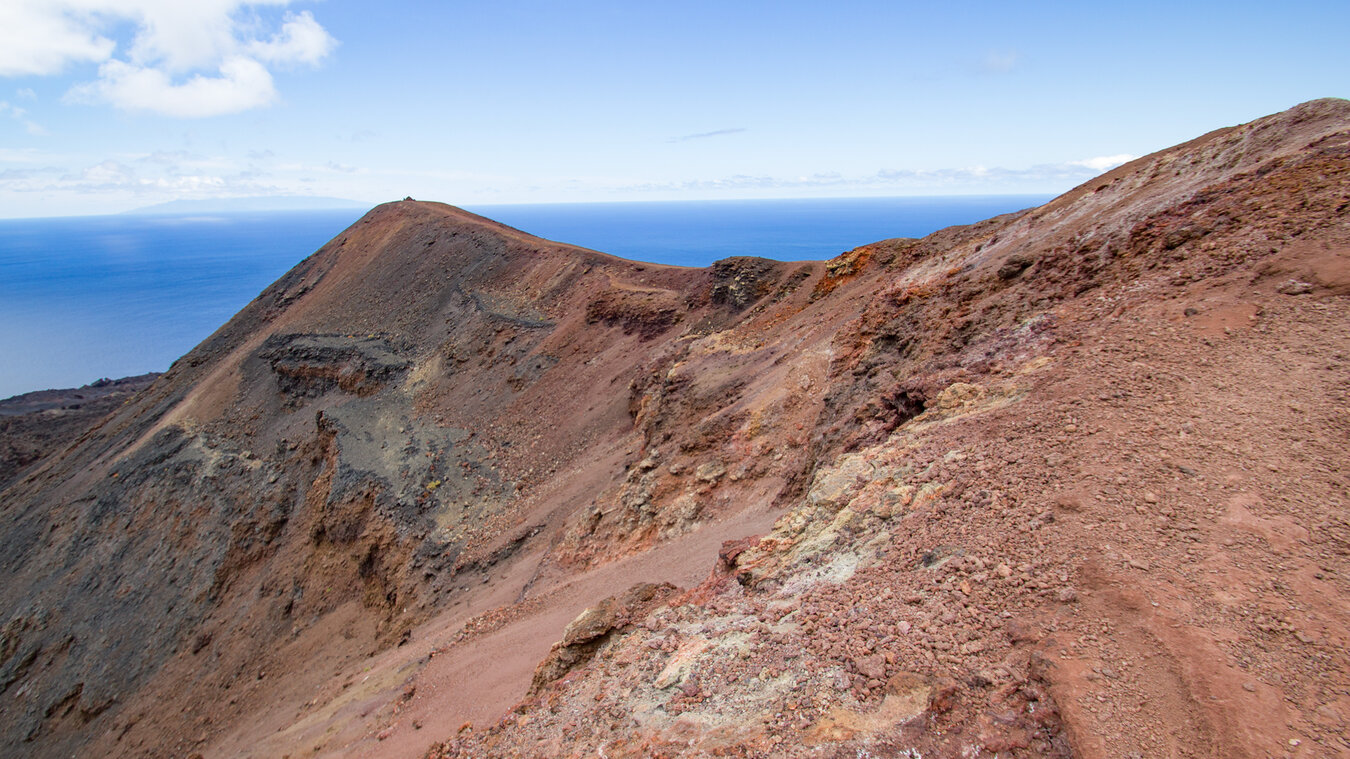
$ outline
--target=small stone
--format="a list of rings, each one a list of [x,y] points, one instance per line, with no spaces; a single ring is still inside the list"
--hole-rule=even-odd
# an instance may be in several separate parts
[[[998,680],[992,671],[986,670],[977,670],[970,676],[969,680],[972,686],[982,688],[990,687]]]
[[[1005,623],[1004,628],[1010,640],[1015,643],[1026,642],[1034,642],[1040,640],[1040,635],[1038,631],[1029,624],[1023,621],[1015,619],[1010,619]]]
[[[1244,682],[1241,687],[1248,692],[1256,692],[1257,688],[1253,683],[1249,682]]]
[[[1145,562],[1134,559],[1129,559],[1127,562],[1128,565],[1136,569],[1143,571],[1148,571],[1149,565]]]
[[[726,467],[722,462],[718,461],[703,463],[696,469],[695,478],[700,481],[707,483],[714,483],[726,473]]]
[[[885,677],[885,661],[883,656],[874,654],[869,656],[854,657],[852,661],[855,668],[859,673],[870,680],[880,680]]]
[[[1151,491],[1146,491],[1143,495],[1143,500],[1147,503],[1151,504],[1155,504],[1159,502],[1159,496]]]
[[[1298,280],[1290,279],[1280,285],[1277,289],[1278,292],[1288,295],[1303,295],[1311,293],[1314,289],[1312,284]]]
[[[1318,706],[1315,711],[1318,716],[1327,721],[1334,723],[1338,723],[1343,721],[1341,714],[1331,703],[1325,703]]]

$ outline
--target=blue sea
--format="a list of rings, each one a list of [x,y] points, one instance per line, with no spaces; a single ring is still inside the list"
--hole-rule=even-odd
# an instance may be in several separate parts
[[[170,216],[136,215],[0,220],[0,398],[39,389],[81,386],[104,376],[113,378],[163,370],[230,318],[275,279],[360,217],[362,211],[289,211]],[[732,255],[752,255],[787,260],[826,259],[862,244],[893,237],[919,237],[946,226],[967,223],[1044,203],[1049,196],[956,197],[473,206],[467,209],[541,237],[648,262],[701,266]]]

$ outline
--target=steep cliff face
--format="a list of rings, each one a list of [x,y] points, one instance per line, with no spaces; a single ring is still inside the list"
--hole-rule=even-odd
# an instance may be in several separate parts
[[[444,205],[408,201],[381,206],[305,261],[76,445],[40,461],[0,495],[0,624],[0,746],[5,754],[421,756],[435,742],[435,755],[851,754],[914,751],[927,755],[1233,756],[1344,750],[1347,663],[1346,356],[1350,354],[1350,103],[1320,100],[1131,162],[1040,208],[912,240],[881,241],[820,264],[731,258],[705,270],[646,265],[541,240]]]

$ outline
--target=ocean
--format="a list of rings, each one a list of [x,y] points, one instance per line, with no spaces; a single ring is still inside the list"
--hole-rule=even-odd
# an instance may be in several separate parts
[[[260,212],[171,216],[132,215],[0,220],[0,398],[39,389],[81,386],[105,376],[113,378],[163,370],[220,326],[269,284],[361,216],[361,210]],[[647,262],[699,266],[733,255],[754,255],[786,260],[825,259],[865,243],[893,237],[920,237],[948,225],[967,223],[1044,203],[1050,196],[951,197],[470,206],[470,210],[538,236]]]

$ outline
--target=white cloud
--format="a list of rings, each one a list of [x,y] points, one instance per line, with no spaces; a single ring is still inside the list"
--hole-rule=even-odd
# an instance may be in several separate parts
[[[1094,157],[1070,162],[1071,165],[1084,167],[1100,172],[1121,165],[1138,157],[1131,154],[1118,154],[1116,155]]]
[[[156,68],[140,67],[120,61],[111,61],[100,67],[100,79],[71,89],[67,99],[72,102],[107,102],[128,110],[144,110],[177,117],[195,118],[231,114],[270,104],[277,96],[271,75],[261,63],[245,57],[234,57],[221,62],[218,76],[211,77],[198,74],[180,83],[175,83],[165,71]]]
[[[102,185],[130,183],[136,181],[135,172],[129,167],[114,160],[108,160],[89,167],[82,171],[78,177],[80,181]],[[70,180],[77,179],[74,177],[66,177]]]
[[[0,6],[0,76],[48,75],[58,73],[69,63],[103,61],[113,53],[115,42],[97,33],[93,18],[87,13],[53,0],[5,0]]]
[[[306,11],[299,14],[288,14],[280,32],[268,41],[254,41],[248,49],[260,60],[272,63],[300,63],[315,66],[332,51],[337,42],[317,23],[310,12]]]
[[[289,4],[288,0],[6,0],[0,3],[0,76],[52,75],[73,64],[99,63],[98,79],[77,85],[67,93],[66,102],[107,103],[119,108],[190,118],[236,113],[274,103],[278,96],[268,65],[319,65],[338,44],[309,12],[288,13],[278,22],[268,22],[255,8]],[[134,31],[129,43],[118,46],[114,33],[130,26]]]

